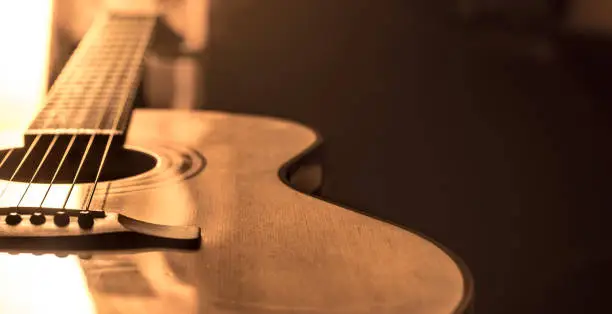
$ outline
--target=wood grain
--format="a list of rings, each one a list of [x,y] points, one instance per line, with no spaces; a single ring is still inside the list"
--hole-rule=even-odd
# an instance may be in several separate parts
[[[471,298],[471,282],[467,273],[440,247],[414,233],[295,191],[279,179],[279,167],[318,141],[316,134],[304,126],[277,119],[212,112],[137,110],[133,117],[126,145],[156,154],[159,166],[150,172],[163,172],[166,179],[145,188],[138,188],[149,174],[108,183],[96,195],[94,204],[147,222],[179,225],[196,224],[202,228],[202,248],[196,252],[165,251],[137,253],[107,252],[85,260],[65,257],[0,254],[0,269],[7,265],[18,265],[21,259],[34,263],[70,263],[72,270],[82,273],[83,280],[62,280],[61,285],[49,277],[37,278],[22,276],[16,283],[0,271],[0,286],[12,292],[0,295],[0,312],[26,312],[39,301],[30,299],[33,304],[15,304],[17,294],[34,285],[57,285],[64,291],[76,291],[72,306],[83,304],[78,312],[117,313],[409,313],[435,314],[463,312]],[[173,176],[170,161],[162,147],[194,150],[206,159],[203,170],[186,178],[177,173]],[[46,303],[45,311],[65,309],[65,305]],[[25,266],[12,271],[28,273]],[[86,192],[86,184],[78,187]]]

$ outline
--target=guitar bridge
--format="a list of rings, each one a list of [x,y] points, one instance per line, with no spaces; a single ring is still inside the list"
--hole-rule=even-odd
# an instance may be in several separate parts
[[[161,225],[139,220],[120,214],[96,210],[63,209],[59,208],[33,207],[2,207],[0,211],[0,237],[11,238],[74,237],[122,233],[137,233],[146,236],[176,240],[200,240],[200,228],[196,226]]]

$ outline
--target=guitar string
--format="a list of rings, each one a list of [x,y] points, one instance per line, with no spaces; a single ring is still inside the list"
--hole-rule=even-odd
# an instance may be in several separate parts
[[[0,163],[0,168],[1,168],[12,153],[15,150],[13,149],[9,149],[5,155]]]
[[[72,135],[70,140],[57,167],[51,180],[49,185],[48,185],[43,197],[39,205],[39,208],[42,208],[43,205],[57,176],[64,162],[76,139],[76,134]]]
[[[69,199],[75,186],[77,180],[79,176],[83,165],[89,153],[92,144],[95,138],[96,134],[91,134],[87,146],[83,155],[81,158],[80,162],[67,194],[63,204],[62,209],[65,209],[67,205]],[[108,105],[104,111],[104,114],[100,115],[100,119],[97,124],[99,130],[104,122],[104,118],[107,114],[107,110],[111,108]],[[116,80],[114,85],[116,86],[118,82]],[[113,135],[109,135],[109,137]]]
[[[96,136],[96,133],[90,135],[86,148],[80,160],[79,165],[73,179],[61,209],[65,209],[67,205],[73,190],[75,186],[82,169],[83,165],[86,160],[92,145]],[[97,129],[101,129],[101,128],[108,109],[108,105],[104,110],[104,113],[100,115],[99,119],[95,125],[97,125]],[[103,85],[104,87],[108,81],[109,83],[109,78],[107,77],[106,78]],[[113,85],[112,87],[116,87],[116,80]],[[97,93],[100,94],[102,89]]]
[[[25,162],[40,139],[42,135],[40,132],[30,146],[9,180],[4,186],[0,194],[0,198],[3,196],[22,166]],[[21,196],[17,206],[19,206],[23,200],[42,165],[48,156],[59,135],[59,130],[56,130],[56,133],[42,160],[39,164],[35,173],[29,181],[27,186],[24,192]],[[58,124],[56,119],[60,110],[56,109],[51,117],[45,119],[42,128],[43,129],[50,127],[52,122],[57,128]],[[57,82],[69,79],[74,75],[74,71],[65,75],[61,75],[57,78]],[[75,63],[82,58],[78,55],[77,58],[71,58],[66,65],[67,67]],[[13,151],[11,148],[0,163],[1,168]],[[53,84],[48,94],[50,95],[54,95],[58,85]],[[57,107],[57,103],[53,103],[52,107]],[[45,198],[48,193],[48,189],[45,195]],[[42,208],[42,202],[40,206]]]
[[[139,47],[136,47],[136,52],[130,64],[136,63],[140,63],[137,70],[132,72],[127,82],[132,82],[132,85],[125,91],[120,99],[126,99],[122,109],[118,111],[113,122],[112,128],[113,130],[117,129],[121,117],[134,92],[134,82],[141,71],[142,63],[142,55],[143,55],[151,36],[149,31],[149,34],[145,34],[145,36],[140,38]],[[99,179],[106,161],[111,144],[115,133],[111,133],[106,143],[101,162],[98,168],[94,183],[88,198],[86,210],[89,210],[92,202]]]
[[[16,206],[19,207],[23,201],[33,182],[37,176],[39,172],[52,150],[60,136],[59,127],[59,123],[56,119],[58,118],[58,114],[63,109],[55,108],[51,117],[47,119],[43,125],[43,129],[44,129],[53,125],[57,128],[51,142],[47,148],[45,152],[34,173],[30,179]],[[49,93],[51,96],[55,91],[55,84],[53,85]],[[74,75],[74,71],[73,73],[69,73],[68,77],[72,78]],[[75,136],[68,145],[71,146],[74,141]],[[63,117],[65,122],[68,119],[64,113]],[[57,102],[54,102],[52,107],[57,107]],[[37,207],[41,208],[44,201],[43,197],[43,202]],[[69,105],[73,102],[69,100],[67,104]],[[49,189],[46,190],[45,197],[47,194]]]
[[[42,207],[49,193],[51,188],[61,169],[77,137],[81,132],[77,132],[77,134],[73,134],[70,140],[50,183],[47,188],[39,207]],[[90,136],[84,155],[83,154],[80,163],[62,208],[65,208],[74,188],[77,179],[91,147],[96,134]],[[106,160],[112,139],[115,134],[111,133],[107,142],[100,165],[97,172],[93,187],[91,190],[91,195],[87,203],[87,209],[89,209],[100,175]],[[31,185],[48,156],[52,148],[57,141],[59,134],[56,134],[44,155],[35,172],[29,182],[17,205],[18,206],[21,204]],[[29,156],[33,149],[40,140],[41,134],[38,134],[34,141],[30,146],[26,154],[16,169],[8,182],[0,194],[1,198],[5,191]],[[129,102],[127,100],[120,111],[119,109],[112,127],[112,130],[116,129],[125,108]],[[9,150],[0,163],[1,168],[13,151]],[[106,109],[105,112],[100,118],[98,125],[99,130],[106,115]],[[143,53],[143,46],[146,50],[146,44],[141,46],[139,55]],[[132,73],[131,78],[139,73],[140,69]],[[88,54],[85,54],[71,60],[81,59]],[[57,116],[57,111],[55,111],[52,120]],[[66,76],[57,79],[65,80]],[[88,46],[85,50],[89,50],[92,46]],[[74,72],[67,76],[73,77]],[[148,33],[144,39],[151,36]],[[53,91],[56,84],[50,89]],[[103,86],[107,84],[97,84]],[[106,83],[108,80],[102,80]]]
[[[53,175],[46,189],[42,199],[39,204],[38,208],[42,208],[43,205],[51,189],[51,188],[64,164],[64,163],[76,140],[78,135],[81,134],[78,130],[75,134],[71,135],[71,137],[63,153],[59,163],[55,170]],[[77,98],[73,98],[68,100],[67,105],[75,104]],[[92,88],[88,86],[83,88],[81,95],[84,95],[86,90],[90,90],[88,89]],[[72,114],[75,115],[77,114],[77,111],[73,111]],[[65,120],[68,120],[65,114],[64,116]],[[85,108],[89,111],[91,108]],[[44,160],[40,163],[44,162]]]
[[[5,155],[0,163],[0,170],[13,152],[15,150],[13,149],[9,149]],[[5,186],[8,185],[8,181],[5,185]]]
[[[125,101],[121,108],[117,112],[106,143],[104,152],[95,178],[93,187],[91,189],[91,194],[87,203],[86,210],[90,210],[89,209],[102,170],[109,152],[110,145],[115,135],[115,131],[122,115],[129,101]],[[82,158],[79,167],[71,185],[69,192],[64,202],[63,209],[66,206],[80,172],[80,170],[86,158],[94,138],[95,134],[90,137],[85,153]],[[142,60],[138,56],[142,54],[146,48],[146,45],[142,45],[135,51],[137,52],[132,59],[126,58],[125,64],[126,62],[129,68],[137,60]],[[129,74],[128,81],[132,81],[136,78],[135,76],[141,71],[139,69]],[[106,106],[105,113],[102,117],[106,116],[107,112],[113,106]],[[151,34],[145,36],[146,42],[144,43],[148,43]],[[116,87],[119,82],[123,82],[122,79],[114,82]],[[129,88],[125,94],[133,89]],[[119,99],[126,99],[125,95]],[[98,124],[101,126],[103,118]]]
[[[75,175],[73,179],[65,199],[63,204],[61,209],[65,209],[67,205],[69,199],[75,186],[76,182],[77,179],[88,154],[96,134],[92,134],[89,138],[85,151],[80,160],[80,162]]]
[[[16,206],[17,208],[22,203],[38,173],[44,164],[60,136],[60,132],[57,128],[51,142],[47,148],[33,175],[29,180],[27,185],[18,202]],[[50,119],[51,123],[45,123],[43,128],[50,127],[52,123],[55,127],[59,127],[58,121],[54,119],[56,119],[60,110],[56,110]],[[73,135],[71,141],[68,146],[70,147],[74,141],[77,136]],[[40,203],[39,208],[43,206],[44,198],[43,196],[43,202]],[[49,190],[49,187],[45,193],[45,198]],[[59,170],[61,166],[57,168],[56,175]],[[72,103],[69,100],[68,104]],[[40,137],[43,134],[39,134]],[[67,153],[69,149],[68,148],[66,152]],[[64,119],[66,118],[64,114]],[[50,120],[44,121],[46,122]]]
[[[31,144],[26,153],[22,158],[18,166],[13,173],[9,180],[5,185],[2,190],[0,194],[0,199],[4,195],[5,191],[6,191],[23,164],[28,157],[31,152],[42,136],[42,134],[37,134],[34,141]],[[23,199],[29,188],[32,182],[33,178],[29,182],[27,187],[25,191],[20,198],[20,200],[16,206],[18,207]],[[2,167],[8,157],[13,152],[12,148],[3,159],[0,163],[0,167]],[[54,119],[57,115],[57,113],[54,113],[51,119]],[[51,145],[53,145],[56,140],[57,135],[53,140]],[[49,123],[43,123],[45,128]],[[45,156],[49,153],[46,152]],[[38,171],[38,167],[37,169],[36,173]],[[49,121],[44,121],[47,122]],[[39,166],[40,168],[40,163]]]
[[[5,185],[0,193],[0,198],[2,198],[9,186],[12,182],[23,165],[39,141],[43,134],[38,133],[35,138],[28,148],[28,149],[11,176],[9,180]],[[21,204],[31,185],[42,165],[48,156],[52,148],[55,144],[58,138],[59,134],[55,134],[52,140],[36,170],[34,174],[30,179],[16,206],[17,208]],[[43,129],[44,128],[48,127],[50,123],[55,123],[56,126],[58,122],[54,120],[57,116],[57,111],[55,111],[50,119],[47,119],[43,125]],[[4,158],[0,164],[0,168],[6,160]],[[11,150],[9,153],[13,151]]]
[[[80,130],[72,135],[59,163],[53,175],[51,180],[46,189],[42,199],[39,204],[39,208],[41,208],[46,200],[55,181],[66,160],[66,159],[76,140],[78,135],[82,134]],[[71,64],[76,64],[76,62],[81,61],[87,57],[89,52],[93,46],[90,43],[94,37],[86,35],[82,40],[82,44],[77,49],[74,54],[75,58],[70,58],[70,59],[66,68]],[[86,90],[97,88],[101,88],[98,92],[99,95],[107,80],[98,80],[94,86],[85,85],[85,87],[81,91],[81,96],[84,96]],[[73,104],[77,100],[82,98],[75,97],[75,98],[68,100],[68,105]],[[69,76],[72,77],[78,71],[72,71]],[[93,107],[87,108],[86,109],[88,113]],[[96,98],[91,98],[91,104],[95,99]],[[71,192],[67,194],[69,199]],[[97,28],[91,30],[99,31]],[[80,54],[76,52],[85,51]],[[97,22],[95,27],[99,27]],[[76,114],[76,111],[71,113]],[[84,81],[88,81],[85,78]]]
[[[56,179],[65,161],[75,142],[79,132],[72,135],[63,153],[59,163],[55,170],[53,175],[46,189],[42,199],[39,204],[38,208],[42,208],[43,205],[50,191],[52,186]],[[73,104],[77,101],[73,98],[68,100],[67,105]],[[88,87],[83,89],[83,94],[90,88]],[[66,113],[64,114],[64,120],[68,121]],[[39,165],[40,168],[44,162],[44,158]],[[71,116],[76,115],[76,111],[73,111]],[[22,196],[22,199],[25,195],[25,192]]]
[[[20,207],[19,206],[24,199],[28,191],[41,168],[58,139],[59,135],[60,134],[55,134],[50,144],[47,148],[43,157],[41,161],[38,165],[34,173],[30,179],[27,185],[25,190],[21,196],[16,206],[16,207]]]
[[[9,186],[12,182],[19,171],[40,139],[41,135],[42,134],[38,134],[33,141],[29,146],[25,154],[12,174],[8,182],[2,189],[0,193],[0,197],[1,199],[4,195]]]
[[[3,187],[1,191],[0,192],[0,199],[3,197],[6,191],[11,184],[20,169],[25,161],[26,160],[33,149],[38,142],[42,134],[38,134],[28,148],[26,154],[22,158],[10,178]],[[0,168],[3,166],[10,156],[13,153],[14,149],[10,149],[3,158],[1,162],[0,163]]]
[[[0,160],[0,169],[2,168],[5,163],[13,152],[15,150],[12,148],[7,151],[2,160],[1,162]],[[7,186],[10,183],[6,182],[3,188]]]

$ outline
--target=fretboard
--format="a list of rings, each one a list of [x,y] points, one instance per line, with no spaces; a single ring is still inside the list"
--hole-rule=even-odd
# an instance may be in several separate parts
[[[134,96],[140,80],[144,54],[149,44],[156,21],[155,16],[129,16],[107,15],[97,19],[83,38],[47,94],[46,104],[36,117],[30,126],[28,133],[87,133],[120,134],[124,132],[127,126]]]

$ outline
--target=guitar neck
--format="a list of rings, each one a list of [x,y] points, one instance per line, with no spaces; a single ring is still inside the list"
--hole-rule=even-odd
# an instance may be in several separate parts
[[[156,20],[155,16],[128,16],[112,14],[99,17],[85,35],[47,94],[46,104],[36,117],[30,126],[28,133],[91,134],[123,134],[126,130],[136,90],[140,81],[144,55],[151,39]]]

